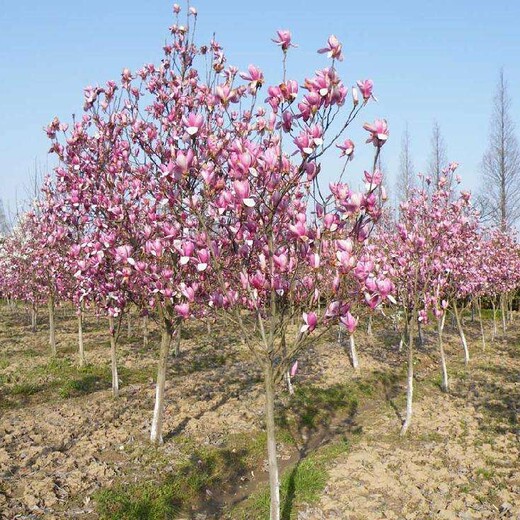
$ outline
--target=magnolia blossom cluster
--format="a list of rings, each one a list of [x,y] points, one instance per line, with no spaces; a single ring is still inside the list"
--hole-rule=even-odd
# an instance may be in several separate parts
[[[60,161],[53,181],[46,184],[44,205],[28,219],[48,252],[41,263],[48,282],[43,294],[55,293],[76,303],[90,305],[118,317],[131,302],[145,312],[157,312],[169,322],[206,315],[216,309],[244,308],[265,316],[275,297],[282,315],[289,308],[301,315],[302,332],[312,332],[320,319],[324,324],[338,319],[353,331],[356,321],[352,314],[355,301],[375,308],[391,296],[393,284],[377,271],[365,243],[380,214],[385,195],[380,170],[365,171],[363,192],[351,189],[353,182],[334,182],[324,196],[319,183],[322,155],[337,148],[346,162],[353,160],[355,144],[343,134],[362,108],[374,97],[372,80],[358,80],[350,90],[335,67],[343,58],[342,44],[333,34],[318,52],[330,60],[327,66],[301,81],[286,77],[269,85],[262,71],[253,64],[244,72],[229,64],[222,48],[214,39],[207,45],[195,46],[190,21],[198,12],[191,7],[185,24],[174,23],[160,64],[150,63],[135,71],[124,68],[119,80],[85,88],[84,115],[69,125],[55,118],[45,130]],[[377,155],[389,136],[386,120],[363,125]],[[282,50],[285,62],[290,49],[296,47],[288,30],[279,30],[273,40]],[[201,74],[195,64],[208,60],[210,69]],[[345,111],[340,130],[329,123]],[[326,299],[326,311],[317,316],[316,306]]]
[[[380,262],[390,267],[389,274],[396,287],[396,296],[401,306],[408,309],[416,308],[420,321],[427,322],[430,311],[437,318],[442,317],[452,300],[484,296],[492,296],[513,291],[519,288],[520,247],[512,236],[497,230],[489,230],[480,226],[478,214],[472,206],[470,193],[455,189],[461,180],[455,173],[458,164],[452,163],[443,173],[433,192],[422,189],[413,189],[409,199],[401,204],[397,221],[386,223],[376,234],[371,249]]]

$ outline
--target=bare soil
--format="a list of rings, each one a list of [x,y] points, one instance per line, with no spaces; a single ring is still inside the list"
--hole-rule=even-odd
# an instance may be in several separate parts
[[[130,338],[123,329],[118,353],[121,367],[121,396],[115,400],[110,393],[109,347],[104,321],[89,315],[85,332],[87,360],[91,368],[77,379],[75,320],[68,311],[58,315],[58,359],[49,364],[49,350],[45,322],[32,334],[23,310],[1,310],[0,323],[0,518],[97,519],[95,492],[121,483],[155,479],[189,459],[189,446],[225,447],[232,439],[253,437],[262,431],[264,404],[259,370],[251,363],[238,337],[226,327],[214,327],[210,335],[204,326],[190,325],[184,330],[180,357],[169,359],[163,446],[152,448],[147,441],[152,414],[158,334],[152,330],[149,347],[144,347],[138,318],[134,318]],[[442,394],[437,384],[438,366],[434,334],[428,331],[425,345],[419,349],[417,360],[417,396],[413,426],[405,439],[399,439],[400,413],[404,408],[404,388],[402,382],[391,384],[382,376],[382,389],[349,416],[331,413],[328,420],[312,431],[304,428],[298,432],[296,446],[280,442],[280,462],[284,469],[342,433],[357,432],[351,449],[330,462],[329,481],[318,503],[295,506],[289,516],[304,519],[349,519],[520,518],[519,413],[520,405],[520,326],[513,324],[505,337],[489,344],[487,352],[481,352],[477,324],[467,323],[473,358],[468,369],[463,366],[461,348],[453,331],[447,333],[449,364],[453,387],[450,395]],[[346,382],[390,373],[399,378],[404,374],[405,354],[397,352],[398,337],[387,323],[375,321],[374,336],[359,333],[360,375],[353,373],[346,354],[331,335],[303,355],[295,384],[327,388]],[[260,459],[253,471],[240,471],[219,489],[208,490],[207,503],[198,503],[186,518],[233,518],[230,506],[241,501],[266,481],[265,461]],[[285,389],[280,389],[280,407],[287,403]]]

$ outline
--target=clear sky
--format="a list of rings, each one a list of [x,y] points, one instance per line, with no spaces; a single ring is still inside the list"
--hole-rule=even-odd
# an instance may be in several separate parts
[[[486,144],[492,98],[500,67],[504,67],[513,100],[513,118],[520,126],[520,2],[515,0],[422,0],[321,1],[269,0],[254,2],[191,0],[199,12],[198,28],[199,41],[207,40],[214,31],[225,48],[229,62],[243,68],[252,63],[261,66],[272,83],[280,80],[280,50],[269,41],[277,28],[289,28],[298,47],[291,52],[288,69],[290,76],[300,79],[326,64],[326,60],[314,51],[323,46],[329,34],[334,33],[344,42],[345,60],[338,68],[347,85],[351,85],[358,79],[373,78],[379,102],[368,107],[362,116],[364,121],[386,116],[390,126],[390,139],[385,146],[383,161],[388,172],[390,189],[398,163],[402,131],[407,122],[411,133],[413,158],[417,170],[425,170],[430,147],[429,139],[434,118],[438,121],[447,144],[449,159],[460,162],[465,187],[476,190],[479,180],[478,166]],[[118,78],[123,66],[135,69],[146,63],[159,61],[162,47],[172,20],[172,2],[165,0],[0,0],[0,198],[12,207],[17,199],[25,199],[30,176],[36,159],[43,167],[54,164],[47,156],[49,143],[42,129],[56,114],[65,121],[82,112],[83,87]],[[363,151],[352,166],[351,175],[361,175],[369,156]],[[362,149],[363,132],[356,128],[350,134]],[[334,178],[336,164],[330,163],[327,175]]]

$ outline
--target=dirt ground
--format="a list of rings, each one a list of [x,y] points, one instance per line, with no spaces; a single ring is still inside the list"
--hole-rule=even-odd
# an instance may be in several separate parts
[[[75,371],[75,319],[69,314],[58,317],[58,360],[50,362],[44,321],[33,335],[21,309],[14,312],[3,309],[0,318],[0,503],[1,519],[58,518],[97,519],[95,492],[121,482],[137,482],[174,469],[176,463],[187,458],[185,444],[220,447],[232,436],[252,436],[262,430],[264,404],[260,377],[237,338],[224,327],[210,332],[191,324],[184,332],[180,358],[171,358],[166,392],[165,441],[161,448],[150,448],[147,439],[153,408],[157,334],[152,334],[149,347],[144,348],[137,318],[129,337],[124,330],[119,351],[122,384],[120,398],[112,399],[109,388],[109,351],[104,326],[91,316],[87,322],[86,339],[87,358],[92,368],[79,382]],[[318,502],[300,506],[289,514],[293,519],[438,519],[520,518],[519,412],[520,408],[520,324],[512,324],[509,332],[482,352],[475,324],[467,323],[473,358],[467,370],[461,362],[461,350],[453,330],[448,332],[448,351],[453,390],[448,396],[439,392],[435,341],[430,332],[417,356],[417,396],[412,427],[406,439],[399,439],[400,414],[404,409],[404,387],[401,383],[382,400],[379,395],[361,407],[355,417],[356,439],[349,450],[328,463],[328,482]],[[390,371],[402,377],[405,355],[396,350],[396,337],[389,324],[376,322],[374,336],[359,333],[360,375],[354,374],[347,357],[332,335],[302,356],[295,385],[329,386]],[[229,483],[221,503],[231,500],[246,485],[252,489],[266,479],[263,462],[255,476]],[[224,513],[195,512],[190,518],[224,518]],[[281,447],[281,460],[291,461],[294,453]]]

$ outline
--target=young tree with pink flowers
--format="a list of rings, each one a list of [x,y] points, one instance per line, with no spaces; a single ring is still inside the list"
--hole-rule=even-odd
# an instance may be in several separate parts
[[[214,90],[211,111],[205,109],[197,127],[195,115],[188,123],[196,136],[189,144],[203,181],[200,192],[190,200],[189,212],[197,219],[198,237],[205,240],[203,273],[207,271],[210,284],[209,307],[225,311],[224,316],[240,330],[243,339],[264,375],[266,402],[266,420],[271,499],[271,519],[280,518],[279,481],[274,417],[276,389],[301,351],[334,323],[349,321],[350,295],[345,289],[357,266],[363,282],[371,275],[367,258],[357,256],[360,245],[365,241],[380,213],[382,175],[374,169],[366,174],[365,192],[355,192],[339,177],[325,196],[319,184],[320,159],[336,142],[348,161],[354,147],[350,140],[342,141],[344,132],[371,96],[372,85],[369,81],[357,84],[364,101],[359,102],[356,88],[353,92],[353,102],[347,102],[347,89],[338,76],[336,64],[342,57],[341,45],[334,36],[328,39],[328,48],[320,50],[331,58],[331,65],[303,82],[306,93],[299,101],[299,83],[286,77],[287,54],[293,45],[289,31],[279,31],[274,42],[282,48],[284,76],[280,84],[268,87],[266,101],[270,108],[258,107],[258,91],[264,80],[262,72],[253,66],[240,75],[234,67],[223,68],[224,77]],[[366,127],[377,154],[389,135],[386,123],[382,120]],[[372,291],[361,282],[368,304],[374,307],[384,299],[376,287]],[[220,68],[221,50],[213,43],[214,67]],[[337,131],[331,123],[346,112]],[[290,326],[295,317],[300,323],[295,332]],[[247,81],[246,85],[236,84],[238,76]],[[249,108],[241,111],[239,102]]]
[[[401,204],[399,218],[394,231],[391,227],[378,236],[378,244],[383,260],[392,266],[391,273],[397,288],[397,295],[405,315],[405,327],[408,343],[407,409],[402,431],[403,436],[410,426],[413,412],[414,349],[415,323],[427,324],[429,312],[433,314],[437,323],[437,333],[442,379],[441,387],[445,391],[449,390],[448,374],[443,342],[443,333],[446,314],[449,305],[453,306],[465,354],[465,361],[469,362],[469,353],[460,318],[458,299],[465,297],[478,280],[478,272],[474,264],[475,255],[471,254],[479,240],[477,215],[469,205],[470,197],[467,192],[462,192],[456,197],[455,188],[460,179],[454,175],[457,164],[453,162],[441,175],[433,190],[412,190],[410,199]],[[462,251],[471,253],[463,256]]]

